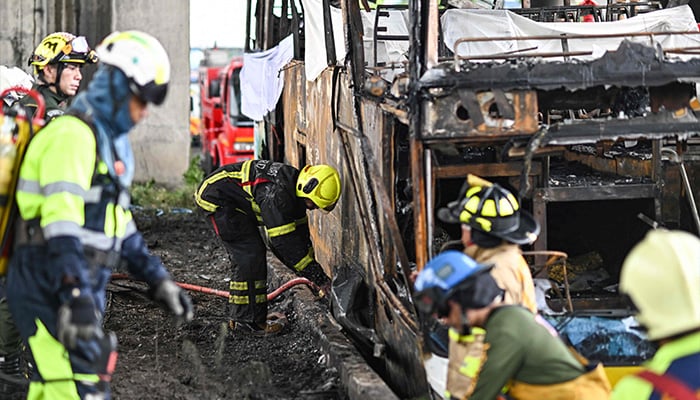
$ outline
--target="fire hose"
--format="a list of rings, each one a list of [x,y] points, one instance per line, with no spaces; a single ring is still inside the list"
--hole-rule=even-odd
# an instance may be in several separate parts
[[[323,297],[325,294],[320,287],[306,278],[294,278],[286,282],[273,291],[267,294],[267,300],[271,301],[285,291],[295,286],[302,284],[306,285],[319,297]],[[184,289],[203,293],[207,294],[211,294],[228,299],[230,295],[228,291],[220,290],[192,284],[180,282],[175,282],[175,284]],[[119,280],[132,279],[128,274],[112,274],[111,280]]]

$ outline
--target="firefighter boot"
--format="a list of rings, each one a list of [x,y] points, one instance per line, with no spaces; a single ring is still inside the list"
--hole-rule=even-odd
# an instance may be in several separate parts
[[[265,336],[273,336],[282,332],[288,321],[284,314],[277,312],[272,312],[267,314],[266,322],[262,323],[244,322],[229,321],[229,327],[233,332],[234,334],[239,333],[260,337]]]
[[[8,355],[0,356],[0,398],[11,400],[25,398],[29,382],[26,376],[20,371],[20,357],[19,353],[14,353]]]

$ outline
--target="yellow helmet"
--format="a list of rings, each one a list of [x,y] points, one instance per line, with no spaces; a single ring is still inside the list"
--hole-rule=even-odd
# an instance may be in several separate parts
[[[67,32],[55,32],[43,38],[30,57],[28,61],[28,65],[33,66],[36,76],[47,64],[64,63],[74,63],[81,64],[97,62],[97,57],[94,51],[90,49],[87,41],[84,36],[76,36]]]
[[[488,186],[467,186],[467,190],[457,200],[450,203],[445,207],[438,210],[438,218],[444,222],[451,223],[460,222],[480,231],[513,243],[522,244],[531,244],[536,240],[541,228],[529,212],[522,210],[516,197],[508,190],[495,183],[487,182]]]
[[[650,231],[641,242],[636,245],[627,256],[622,267],[620,279],[620,291],[628,295],[638,310],[637,320],[647,328],[649,340],[658,340],[700,328],[700,238],[683,231],[671,231],[659,229]]]
[[[300,172],[297,180],[296,189],[296,196],[310,199],[320,209],[327,211],[331,211],[334,207],[340,196],[341,192],[341,187],[339,175],[336,169],[328,165],[321,164],[313,166],[309,165],[305,166]]]

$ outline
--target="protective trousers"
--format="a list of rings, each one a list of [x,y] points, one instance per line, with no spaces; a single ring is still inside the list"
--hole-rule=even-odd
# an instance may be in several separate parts
[[[221,207],[212,215],[211,220],[217,235],[221,238],[230,258],[232,274],[229,289],[230,317],[232,321],[262,324],[267,320],[267,265],[266,256],[267,248],[261,237],[255,218],[247,215],[241,210]]]
[[[100,344],[96,339],[86,340],[78,340],[75,350],[68,350],[56,338],[57,313],[60,306],[55,285],[47,277],[52,275],[48,270],[51,266],[44,246],[22,246],[15,251],[9,267],[7,293],[10,310],[22,338],[30,348],[35,364],[34,374],[31,378],[27,399],[84,399],[88,397],[110,399],[108,384],[100,381],[96,365],[101,358]],[[91,275],[91,286],[94,299],[102,316],[104,315],[105,297],[105,288],[111,274],[110,269],[102,268],[94,271]]]

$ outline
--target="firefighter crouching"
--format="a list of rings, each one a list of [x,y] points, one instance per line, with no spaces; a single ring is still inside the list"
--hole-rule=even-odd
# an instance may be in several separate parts
[[[97,57],[95,51],[91,50],[85,36],[76,36],[67,32],[56,32],[45,36],[29,58],[28,65],[32,67],[37,80],[32,88],[43,96],[46,109],[44,118],[48,121],[63,114],[70,100],[76,95],[82,80],[82,67],[86,64],[93,64],[97,62]],[[25,96],[19,101],[22,105],[26,106],[31,117],[36,111],[37,105],[31,96]]]
[[[29,345],[35,368],[27,394],[29,399],[108,399],[110,395],[108,382],[111,372],[108,356],[114,349],[113,336],[104,334],[101,325],[105,309],[105,288],[114,267],[123,262],[133,276],[148,283],[154,300],[159,301],[181,321],[193,318],[191,300],[172,280],[159,258],[151,254],[131,215],[129,189],[134,172],[134,159],[127,135],[134,125],[146,116],[148,103],[160,104],[165,100],[170,74],[169,59],[162,45],[150,35],[135,30],[110,34],[96,49],[101,63],[86,91],[77,96],[65,115],[58,117],[39,132],[30,143],[21,166],[16,198],[21,217],[15,238],[16,248],[9,266],[7,296],[13,318],[25,343]]]
[[[478,347],[472,346],[471,351],[463,360],[461,367],[468,374],[474,377],[474,383],[468,391],[452,398],[478,400],[494,400],[502,393],[515,400],[596,400],[609,398],[610,386],[601,364],[592,365],[566,346],[547,322],[522,306],[503,304],[504,290],[500,288],[490,272],[491,266],[480,264],[459,251],[449,250],[433,258],[418,275],[415,285],[415,305],[423,315],[435,314],[448,320],[451,335],[484,337]]]
[[[620,280],[620,292],[627,294],[637,311],[637,320],[648,330],[647,337],[661,345],[654,356],[646,365],[641,373],[625,377],[616,384],[612,396],[614,400],[680,399],[700,400],[700,239],[692,234],[681,231],[652,230],[630,252],[623,263]]]
[[[233,267],[229,290],[230,325],[234,330],[259,336],[279,333],[284,326],[282,322],[267,313],[267,268],[266,253],[267,247],[258,227],[262,225],[269,240],[270,248],[277,258],[297,274],[308,279],[326,291],[330,288],[330,280],[315,259],[308,224],[307,210],[320,209],[328,213],[334,208],[341,194],[341,185],[338,173],[333,167],[326,165],[307,165],[300,171],[286,164],[264,160],[249,160],[244,162],[225,165],[214,171],[203,180],[195,194],[195,200],[199,207],[208,213],[215,232],[221,239],[229,255]]]

